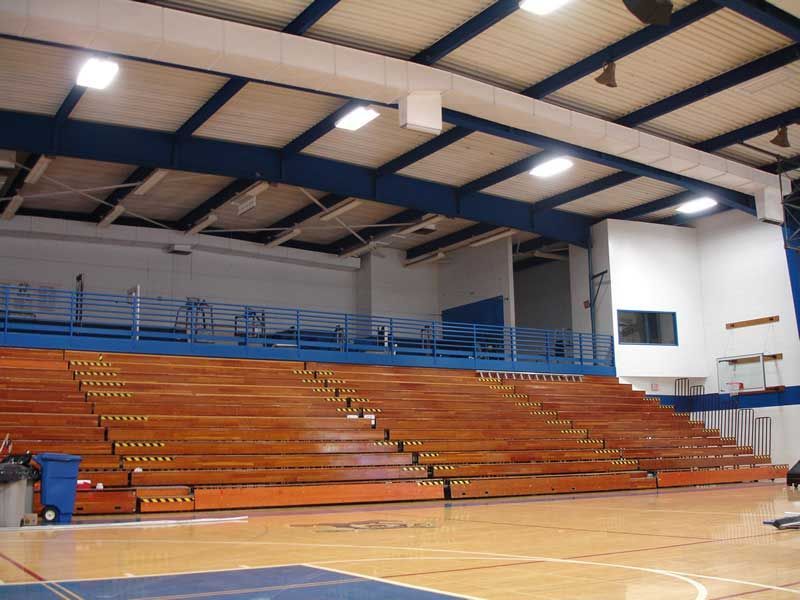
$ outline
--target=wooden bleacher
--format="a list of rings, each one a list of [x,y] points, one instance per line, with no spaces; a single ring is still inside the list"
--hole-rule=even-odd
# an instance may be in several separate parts
[[[553,382],[486,378],[470,371],[432,369],[0,348],[0,437],[10,433],[16,452],[64,452],[82,455],[81,477],[105,489],[79,492],[76,513],[89,514],[182,511],[300,505],[479,497],[637,489],[772,479],[784,476],[788,467],[771,465],[769,456],[759,456],[650,398],[611,378],[585,376],[582,381]]]

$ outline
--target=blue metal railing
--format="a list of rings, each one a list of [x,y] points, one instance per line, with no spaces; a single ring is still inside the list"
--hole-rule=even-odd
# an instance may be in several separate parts
[[[181,300],[71,291],[0,285],[1,344],[8,346],[70,348],[153,353],[327,361],[546,372],[614,374],[614,339],[607,335],[347,314],[307,310],[209,302],[196,298]]]

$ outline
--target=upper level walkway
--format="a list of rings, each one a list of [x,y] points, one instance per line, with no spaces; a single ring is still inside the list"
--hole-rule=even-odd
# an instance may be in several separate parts
[[[615,375],[613,336],[608,335],[375,316],[356,315],[308,310],[209,302],[201,299],[168,299],[4,285],[0,289],[0,345],[39,348],[54,348],[183,355],[252,358],[472,369],[608,375]]]

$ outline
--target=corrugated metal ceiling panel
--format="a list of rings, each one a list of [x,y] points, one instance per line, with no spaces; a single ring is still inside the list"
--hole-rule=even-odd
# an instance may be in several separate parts
[[[255,83],[250,83],[228,102],[196,132],[197,136],[275,147],[282,147],[344,104],[344,100],[328,96],[297,91],[279,87]]]
[[[399,127],[398,110],[382,107],[372,106],[382,115],[355,132],[342,129],[335,129],[304,150],[304,153],[370,167],[377,167],[431,139],[433,135]],[[451,128],[448,124],[445,129]]]
[[[339,217],[341,221],[357,231],[362,229],[366,226],[385,220],[404,210],[396,206],[377,202],[366,201],[351,211]],[[328,244],[350,235],[349,230],[335,220],[325,222],[320,220],[319,215],[302,223],[303,234],[297,239],[304,241],[324,244]]]
[[[306,33],[310,37],[365,50],[402,58],[409,58],[437,41],[491,4],[495,0],[464,0],[441,2],[422,0],[342,0]]]
[[[179,219],[206,200],[211,197],[231,182],[231,178],[180,171],[171,171],[162,181],[146,194],[141,196],[129,195],[122,201],[123,205],[144,216],[161,221],[174,221]]]
[[[223,229],[255,229],[261,227],[267,227],[305,206],[310,202],[309,198],[296,187],[283,184],[279,184],[261,193],[257,199],[256,207],[242,215],[237,214],[239,203],[243,201],[244,197],[236,197],[215,212],[220,219],[214,226]],[[314,190],[307,190],[313,195],[318,198],[325,194]]]
[[[214,17],[272,29],[282,29],[287,25],[310,4],[310,0],[151,0],[152,3],[170,8],[189,11]]]
[[[588,216],[599,217],[605,216],[683,191],[682,188],[647,178],[640,178],[585,197],[559,207],[559,209]]]
[[[771,144],[770,140],[774,138],[776,132],[774,131],[747,141],[747,145],[762,149],[763,152],[741,145],[732,146],[721,151],[718,153],[729,158],[758,166],[763,166],[775,163],[779,157],[788,159],[797,157],[800,153],[800,125],[793,125],[788,128],[789,140],[793,147],[784,148]]]
[[[460,186],[526,157],[537,153],[537,149],[532,146],[495,137],[481,133],[474,133],[464,138],[398,172],[401,174],[455,186]]]
[[[67,189],[58,182],[77,190],[114,185],[124,181],[135,168],[128,165],[75,159],[64,157],[56,157],[48,167],[44,176],[34,185],[25,185],[21,192],[26,198],[22,207],[69,212],[91,213],[101,204],[79,194],[70,192],[63,194]],[[99,199],[105,199],[113,190],[86,193]],[[57,195],[40,198],[31,198],[30,196],[40,194],[51,194],[57,192]]]
[[[681,109],[647,123],[642,129],[687,143],[693,144],[739,128],[795,108],[800,104],[800,60],[747,83],[706,98]]]
[[[532,176],[527,172],[486,189],[483,191],[492,194],[529,202],[535,202],[617,172],[615,169],[576,159],[572,159],[575,165],[572,169],[555,177],[547,178],[537,178]]]
[[[671,207],[666,209],[645,215],[636,219],[645,222],[655,222],[674,216],[678,214],[677,207]]]
[[[612,89],[594,82],[597,73],[582,79],[549,96],[553,101],[575,109],[614,119],[718,75],[788,45],[790,40],[730,10],[723,9],[618,61],[616,75],[619,87]]]
[[[73,86],[81,66],[89,55],[51,46],[0,39],[0,109],[52,115],[56,113],[62,102]]]
[[[103,90],[87,89],[71,115],[74,119],[107,123],[165,131],[175,131],[205,103],[227,80],[223,77],[131,60],[120,60],[120,70],[112,85]]]
[[[610,2],[606,0],[581,0],[572,2],[550,15],[537,16],[524,11],[516,12],[453,52],[436,65],[441,67],[516,90],[521,90],[575,63],[581,59],[642,28],[642,24],[626,10],[622,2]],[[679,8],[692,2],[679,0],[675,4]]]

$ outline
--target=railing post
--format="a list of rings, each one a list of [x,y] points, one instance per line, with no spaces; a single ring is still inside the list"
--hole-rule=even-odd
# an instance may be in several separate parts
[[[478,356],[478,352],[477,329],[477,324],[473,323],[472,328],[472,353],[477,365]]]
[[[546,364],[549,366],[551,362],[550,357],[551,359],[551,337],[549,331],[545,331],[545,352]]]
[[[343,331],[344,336],[342,344],[342,352],[348,352],[349,328],[349,315],[345,313],[344,326],[344,333]]]
[[[71,336],[73,335],[74,323],[76,319],[75,309],[76,307],[76,300],[75,296],[76,292],[71,292],[70,297],[69,320],[68,335]]]
[[[301,324],[300,309],[296,309],[296,318],[295,322],[296,330],[296,346],[298,353],[301,348],[301,341],[300,328]]]
[[[10,306],[10,287],[6,286],[4,292],[4,333],[8,333],[9,322]]]
[[[432,359],[436,360],[435,359],[437,355],[436,332],[436,322],[432,320],[431,325],[431,343]]]
[[[244,319],[244,324],[245,328],[244,333],[244,346],[246,347],[248,346],[249,338],[250,316],[250,311],[249,306],[245,306]]]
[[[190,301],[188,304],[188,311],[190,316],[189,323],[190,330],[189,337],[189,343],[192,344],[194,343],[196,334],[196,317],[197,307],[194,301]]]

